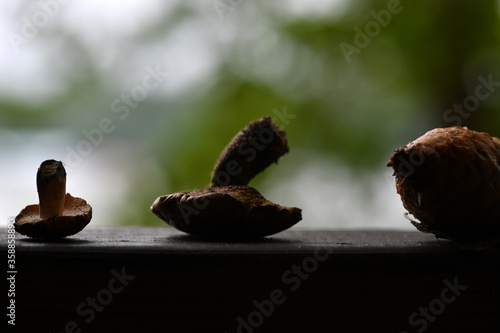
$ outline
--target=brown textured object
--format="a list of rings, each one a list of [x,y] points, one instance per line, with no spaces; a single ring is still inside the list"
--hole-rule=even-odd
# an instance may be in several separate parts
[[[435,234],[437,238],[451,239],[459,248],[470,249],[484,249],[500,243],[500,140],[487,134],[470,130],[466,127],[455,126],[455,127],[434,129],[412,142],[396,150],[387,165],[394,169],[397,191],[400,195],[404,206],[420,223],[412,222],[418,230]]]
[[[213,170],[211,180],[211,187],[230,185],[247,185],[256,175],[264,170],[270,165],[277,162],[280,157],[289,151],[287,144],[286,132],[280,130],[272,121],[271,117],[264,117],[259,120],[252,122],[240,131],[231,141],[222,152],[219,157]]]
[[[249,124],[236,135],[220,155],[213,170],[210,188],[183,192],[158,197],[151,207],[151,211],[168,224],[184,232],[194,235],[214,239],[234,240],[259,238],[277,233],[289,228],[301,220],[301,210],[295,207],[291,208],[281,206],[268,201],[255,189],[246,185],[256,175],[289,151],[285,132],[279,130],[268,116]]]
[[[92,208],[86,201],[80,198],[72,197],[69,193],[65,193],[66,173],[64,167],[60,161],[48,160],[42,163],[37,172],[37,186],[40,204],[30,205],[24,208],[15,219],[14,227],[16,231],[22,234],[33,238],[54,239],[58,239],[76,234],[80,231],[90,222],[92,215]]]
[[[225,239],[232,238],[257,238],[283,231],[298,222],[301,218],[301,210],[297,208],[286,208],[273,203],[267,200],[254,188],[242,185],[217,187],[173,194],[160,197],[154,203],[152,209],[154,213],[169,224],[177,229],[194,235]]]

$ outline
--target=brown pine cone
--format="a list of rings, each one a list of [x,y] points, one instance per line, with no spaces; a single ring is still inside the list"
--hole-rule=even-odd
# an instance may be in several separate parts
[[[430,131],[414,141],[396,150],[387,165],[393,167],[396,178],[397,191],[400,195],[404,206],[420,223],[412,222],[419,231],[434,233],[437,238],[446,238],[452,240],[459,248],[484,249],[500,242],[500,140],[485,133],[476,132],[460,126],[445,128],[438,128]]]

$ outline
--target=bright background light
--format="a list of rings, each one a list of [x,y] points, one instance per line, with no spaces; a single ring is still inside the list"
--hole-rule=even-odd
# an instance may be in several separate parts
[[[50,0],[34,2],[25,0],[0,4],[0,90],[0,225],[4,225],[26,205],[38,202],[35,181],[36,170],[44,159],[57,159],[67,163],[67,192],[86,199],[94,208],[93,225],[165,225],[148,211],[156,196],[207,186],[215,158],[235,133],[250,121],[286,108],[295,117],[286,127],[292,152],[252,182],[270,201],[303,208],[303,220],[296,227],[317,228],[379,228],[414,229],[403,216],[405,211],[396,192],[391,171],[384,166],[393,150],[434,127],[451,125],[444,122],[443,112],[464,97],[478,75],[492,74],[500,81],[500,73],[496,61],[499,55],[498,38],[492,31],[498,30],[498,1],[494,0],[474,5],[459,0],[448,12],[436,4],[408,3],[400,14],[348,63],[339,46],[342,41],[354,45],[355,27],[362,29],[373,18],[370,12],[384,10],[388,4],[383,1],[225,1],[73,1],[63,4]],[[149,69],[159,67],[169,75],[121,120],[112,108],[113,101],[141,85]],[[499,116],[500,94],[495,93],[463,125],[500,135]],[[110,118],[115,129],[106,135],[76,167],[68,162],[68,149],[77,150],[82,141],[90,140],[82,133],[95,130],[103,118]],[[14,34],[23,37],[23,27],[37,15],[45,15],[41,3],[51,7],[52,14],[36,34],[17,46],[12,41]],[[483,19],[473,27],[481,33],[476,35],[470,26],[450,28],[450,23],[459,20],[462,11]],[[227,10],[222,15],[213,4],[222,2]],[[470,47],[457,49],[457,39]]]

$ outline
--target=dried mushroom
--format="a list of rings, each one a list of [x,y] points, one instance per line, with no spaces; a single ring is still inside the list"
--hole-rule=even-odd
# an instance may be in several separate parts
[[[434,129],[412,142],[396,150],[387,165],[394,169],[397,191],[400,195],[404,206],[420,223],[412,222],[419,231],[435,234],[437,238],[451,239],[459,248],[470,249],[485,249],[500,242],[500,140],[485,133],[475,132],[466,127],[454,126],[456,127]]]
[[[46,160],[40,166],[37,173],[37,187],[39,199],[39,204],[31,205],[24,208],[15,219],[14,227],[18,233],[34,238],[53,239],[57,239],[73,235],[79,232],[90,222],[92,215],[92,208],[86,201],[80,198],[73,197],[68,193],[66,193],[66,172],[63,165],[60,161],[50,160]]]
[[[285,132],[280,130],[272,121],[270,117],[265,117],[249,124],[238,133],[221,153],[212,173],[210,188],[183,192],[157,197],[150,210],[168,224],[184,232],[194,235],[217,239],[250,239],[271,235],[289,228],[301,220],[301,210],[297,208],[290,208],[281,206],[268,201],[254,188],[247,186],[248,182],[272,163],[276,163],[281,156],[289,151]]]

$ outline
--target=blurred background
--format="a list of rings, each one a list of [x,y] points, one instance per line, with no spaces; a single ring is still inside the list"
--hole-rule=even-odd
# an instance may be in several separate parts
[[[4,225],[27,205],[38,202],[35,179],[38,166],[47,158],[64,161],[67,172],[67,192],[86,199],[95,208],[91,225],[166,225],[149,211],[150,204],[160,195],[208,186],[213,165],[222,149],[239,130],[251,121],[269,114],[288,135],[290,152],[250,183],[272,202],[303,208],[303,220],[296,227],[319,228],[378,228],[415,229],[404,217],[404,209],[397,194],[391,170],[384,166],[394,150],[433,128],[462,125],[500,137],[500,0],[469,1],[465,0],[422,1],[285,0],[269,1],[246,0],[174,1],[151,0],[102,1],[23,0],[0,3],[0,181],[0,225]]]

